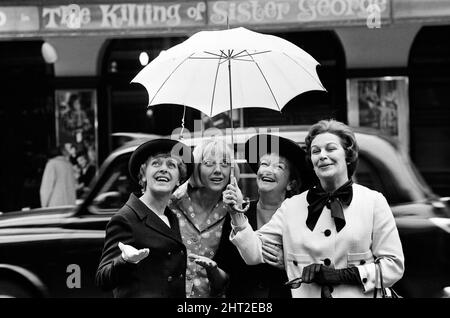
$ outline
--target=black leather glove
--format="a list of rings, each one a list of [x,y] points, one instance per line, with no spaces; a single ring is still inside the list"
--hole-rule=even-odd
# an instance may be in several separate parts
[[[336,269],[326,266],[322,264],[311,264],[303,268],[302,277],[304,283],[309,283],[314,282],[322,286],[328,286],[342,284],[362,285],[360,278],[359,273],[356,267],[341,269]]]
[[[302,273],[302,282],[304,283],[308,283],[315,282],[315,280],[314,280],[317,274],[320,270],[321,268],[321,264],[311,264],[309,265],[304,267]]]
[[[358,270],[356,267],[341,269],[335,269],[324,265],[320,265],[320,270],[314,275],[313,281],[322,286],[327,285],[331,286],[332,285],[344,284],[357,285],[362,285],[359,274]]]

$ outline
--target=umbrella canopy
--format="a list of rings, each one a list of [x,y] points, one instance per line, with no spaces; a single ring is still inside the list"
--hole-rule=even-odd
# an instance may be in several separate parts
[[[316,67],[319,63],[306,52],[292,43],[276,36],[261,34],[241,27],[218,31],[202,31],[195,34],[185,41],[163,52],[139,72],[132,82],[143,84],[149,95],[149,106],[161,104],[179,104],[194,108],[211,117],[234,108],[246,108],[251,107],[272,109],[279,111],[294,97],[304,92],[314,90],[325,90],[318,77]],[[248,204],[244,209],[233,207],[237,212],[244,212],[250,208]],[[231,120],[231,139],[233,144],[233,126]],[[234,175],[234,158],[230,175]]]
[[[179,104],[194,108],[211,117],[231,109],[252,107],[272,109],[279,111],[294,97],[304,92],[314,90],[325,90],[318,77],[316,67],[319,63],[306,52],[292,43],[276,36],[263,34],[241,27],[232,29],[217,31],[202,31],[195,34],[185,41],[165,51],[140,71],[131,82],[143,84],[149,95],[149,106],[161,104]]]

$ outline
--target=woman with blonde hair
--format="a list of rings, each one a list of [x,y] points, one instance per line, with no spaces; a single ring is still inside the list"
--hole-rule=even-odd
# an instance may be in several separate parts
[[[225,249],[229,242],[228,238],[231,230],[230,219],[228,212],[229,207],[222,200],[222,192],[230,182],[233,154],[232,149],[226,145],[225,141],[214,138],[202,142],[193,150],[194,162],[194,170],[192,176],[173,195],[170,203],[170,207],[178,217],[180,225],[181,235],[188,252],[188,263],[186,275],[186,296],[190,298],[215,297],[223,295],[229,276],[218,265],[214,258],[219,251]],[[239,179],[239,169],[236,164],[234,168],[235,182]]]

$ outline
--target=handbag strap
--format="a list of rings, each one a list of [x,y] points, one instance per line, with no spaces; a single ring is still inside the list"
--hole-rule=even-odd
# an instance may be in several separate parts
[[[374,262],[376,271],[378,270],[380,283],[381,290],[381,294],[382,298],[386,298],[387,294],[387,293],[384,287],[383,276],[382,272],[382,268],[380,264],[381,257],[377,257]],[[375,283],[374,294],[374,298],[376,298],[377,294],[378,291],[376,281]]]

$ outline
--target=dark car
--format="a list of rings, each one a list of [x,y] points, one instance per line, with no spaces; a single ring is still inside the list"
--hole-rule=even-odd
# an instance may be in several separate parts
[[[112,293],[102,291],[94,285],[94,279],[103,246],[106,225],[110,218],[127,200],[130,192],[136,190],[129,180],[127,165],[130,154],[141,143],[149,138],[133,139],[114,151],[104,162],[97,176],[90,186],[91,190],[83,202],[75,207],[63,207],[6,213],[0,216],[0,295],[22,297],[111,297]],[[390,204],[396,220],[404,249],[406,270],[404,276],[394,287],[403,297],[445,297],[444,288],[450,286],[450,210],[447,198],[440,198],[433,193],[417,172],[407,156],[402,154],[392,142],[374,133],[357,130],[356,134],[360,147],[360,160],[354,181],[383,193]],[[234,139],[237,155],[236,159],[241,169],[240,187],[249,198],[256,198],[255,177],[244,160],[242,143],[257,130],[254,129],[235,131]],[[308,127],[295,126],[273,131],[298,143],[304,147],[304,140]],[[184,138],[185,143],[195,147],[204,137]],[[230,134],[218,138],[227,138],[230,142]]]

